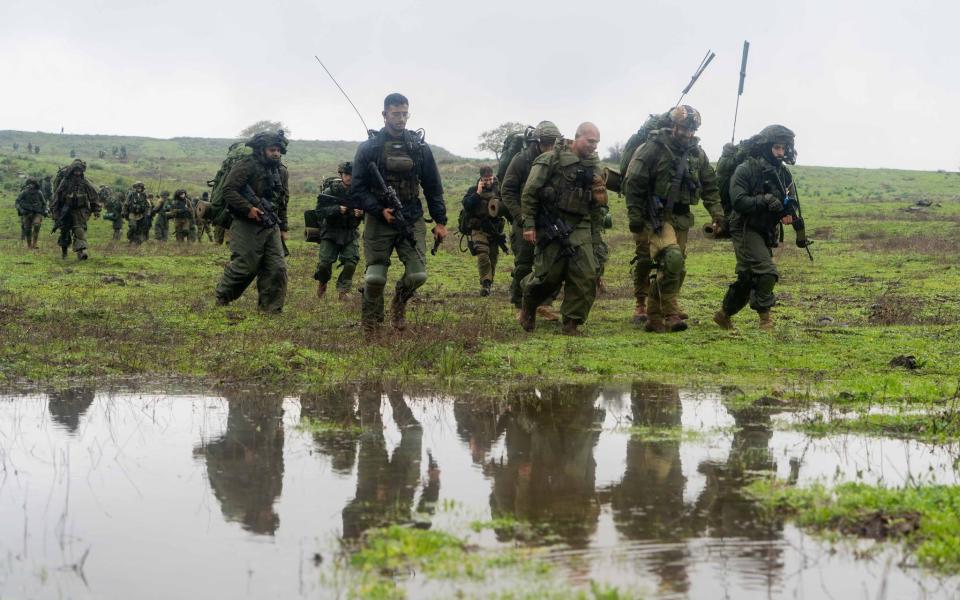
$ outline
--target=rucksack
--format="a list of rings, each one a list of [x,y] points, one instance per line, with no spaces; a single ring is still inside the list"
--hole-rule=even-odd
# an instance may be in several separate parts
[[[624,147],[622,153],[619,167],[619,172],[621,177],[625,178],[629,164],[636,149],[646,141],[652,132],[670,126],[671,124],[669,111],[658,115],[656,114],[651,114],[636,133],[629,138]]]
[[[507,168],[514,157],[523,150],[531,134],[535,128],[528,125],[524,131],[515,131],[507,135],[505,139],[501,150],[496,177],[498,181],[502,181],[506,173]]]
[[[755,153],[756,145],[753,138],[742,140],[737,144],[729,143],[724,144],[721,155],[716,166],[717,181],[723,210],[725,215],[729,215],[732,208],[732,200],[730,194],[730,185],[734,172],[738,166]]]
[[[232,216],[227,208],[223,195],[223,184],[226,176],[237,162],[253,154],[252,149],[244,145],[244,141],[232,143],[227,154],[214,178],[206,183],[211,188],[210,205],[207,214],[207,220],[214,224],[225,228],[229,226],[232,220]]]

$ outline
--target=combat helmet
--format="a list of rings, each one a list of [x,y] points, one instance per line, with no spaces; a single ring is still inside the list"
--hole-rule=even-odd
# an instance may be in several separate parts
[[[39,180],[35,177],[27,177],[24,183],[24,187],[30,186],[32,185],[39,189],[40,185],[40,184]]]
[[[774,144],[781,144],[785,146],[785,154],[782,162],[792,165],[796,163],[797,153],[795,147],[795,135],[793,131],[783,125],[775,124],[763,128],[754,138],[755,144],[763,148],[763,151],[769,152],[769,148]]]
[[[145,184],[141,181],[135,181],[131,187],[136,190],[138,189],[142,192],[145,188]]]
[[[352,175],[352,161],[344,161],[339,163],[337,169],[337,173],[343,174]]]
[[[556,140],[562,138],[562,135],[559,129],[553,122],[544,120],[537,124],[531,135],[531,141],[542,142],[547,139]]]
[[[78,170],[82,173],[80,174],[84,173],[87,167],[86,163],[80,159],[74,159],[68,168],[67,173],[72,174],[74,170]]]
[[[671,123],[675,126],[681,126],[693,130],[698,130],[702,122],[700,114],[696,109],[688,105],[680,105],[673,108],[669,113]]]
[[[244,144],[249,147],[255,150],[261,150],[273,146],[278,146],[282,154],[286,154],[288,141],[283,130],[280,129],[275,132],[261,132],[256,134]]]

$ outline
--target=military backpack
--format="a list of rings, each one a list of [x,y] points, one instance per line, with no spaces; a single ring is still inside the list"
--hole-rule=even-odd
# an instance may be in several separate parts
[[[629,138],[624,147],[622,153],[619,168],[619,173],[623,179],[626,177],[628,167],[634,153],[639,146],[646,142],[652,132],[663,128],[671,126],[669,111],[658,115],[656,114],[651,114],[636,133]]]
[[[535,128],[529,126],[523,131],[515,131],[507,135],[504,141],[501,151],[496,175],[497,181],[501,181],[505,178],[506,171],[511,161],[518,153],[522,151],[530,138]]]
[[[211,188],[210,199],[210,205],[207,211],[206,220],[214,224],[225,228],[229,227],[232,221],[232,216],[227,208],[223,193],[223,185],[227,175],[236,163],[242,159],[252,155],[252,149],[244,145],[243,141],[233,143],[229,148],[227,154],[213,180],[207,181],[207,185]]]

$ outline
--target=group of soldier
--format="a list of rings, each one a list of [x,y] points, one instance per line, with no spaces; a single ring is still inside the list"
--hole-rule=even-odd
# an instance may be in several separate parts
[[[632,320],[649,332],[679,332],[689,327],[678,298],[686,275],[687,239],[695,220],[691,208],[702,201],[714,232],[726,232],[732,240],[736,258],[736,276],[713,319],[721,328],[733,328],[732,317],[748,305],[758,313],[760,328],[770,329],[778,274],[772,257],[784,224],[793,223],[799,248],[808,246],[802,221],[784,207],[797,199],[789,168],[795,153],[793,131],[776,124],[754,136],[745,155],[732,158],[739,147],[725,147],[719,167],[727,160],[733,176],[721,181],[695,135],[702,121],[699,112],[683,104],[662,115],[661,127],[653,128],[618,170],[602,168],[597,152],[601,132],[592,122],[580,123],[572,140],[564,138],[555,124],[544,120],[525,134],[524,148],[511,158],[499,182],[490,167],[483,167],[463,198],[460,231],[477,260],[481,296],[490,296],[500,249],[506,251],[505,220],[510,221],[514,264],[510,294],[521,328],[533,331],[537,317],[557,318],[549,305],[559,298],[563,334],[578,335],[603,284],[603,272],[608,252],[603,232],[608,223],[608,188],[625,194],[630,230],[634,238],[633,280],[636,303]],[[409,100],[396,92],[384,99],[383,126],[358,147],[353,161],[339,164],[338,177],[327,180],[317,200],[315,229],[307,228],[308,240],[319,243],[319,260],[314,274],[318,296],[324,297],[337,260],[342,268],[335,285],[342,300],[348,296],[358,262],[361,221],[365,263],[362,284],[361,323],[365,331],[376,332],[385,321],[385,287],[393,253],[405,267],[390,302],[391,326],[402,331],[406,326],[406,304],[427,279],[426,222],[433,221],[434,252],[447,235],[447,215],[439,169],[422,133],[408,130]],[[220,189],[227,221],[218,221],[217,242],[229,231],[231,257],[216,288],[217,305],[228,305],[256,279],[260,311],[281,312],[286,297],[289,174],[281,159],[289,144],[282,131],[259,133],[245,143],[252,151],[226,169]],[[183,188],[154,202],[139,181],[125,197],[105,186],[98,191],[84,178],[85,163],[75,159],[53,191],[52,211],[61,232],[59,243],[65,257],[71,240],[80,260],[86,258],[86,221],[106,206],[106,217],[114,222],[114,240],[120,239],[120,218],[128,220],[128,240],[137,245],[149,238],[151,217],[156,217],[154,237],[164,241],[172,218],[177,241],[211,238],[207,194],[194,201]],[[17,200],[25,239],[35,248],[40,221],[47,212],[41,182],[31,179]],[[728,202],[722,201],[721,184],[729,188]],[[419,195],[422,189],[429,220]]]

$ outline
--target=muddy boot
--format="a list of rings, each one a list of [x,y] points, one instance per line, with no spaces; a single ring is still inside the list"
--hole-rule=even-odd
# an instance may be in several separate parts
[[[598,276],[596,283],[596,295],[599,296],[605,294],[607,291],[607,287],[603,278]]]
[[[536,317],[539,309],[524,303],[518,314],[518,321],[521,327],[527,332],[531,332],[535,329],[536,321]]]
[[[648,319],[646,307],[646,298],[643,299],[638,299],[636,302],[635,308],[632,319],[635,325],[643,325]]]
[[[716,311],[713,317],[713,321],[719,326],[723,329],[728,330],[734,329],[734,326],[729,315],[728,316],[722,308],[721,310]]]
[[[323,298],[326,292],[327,288],[327,283],[318,282],[317,293],[317,297],[319,298]]]
[[[543,305],[536,308],[536,314],[541,318],[547,321],[555,322],[560,320],[559,314],[554,311],[549,305]]]
[[[667,330],[666,326],[663,320],[658,318],[651,318],[646,321],[644,327],[644,331],[652,333],[665,333]]]
[[[391,303],[391,323],[394,329],[401,331],[405,330],[406,326],[405,316],[406,308],[406,301],[402,299],[401,294],[397,291]]]
[[[481,283],[480,297],[486,297],[490,296],[492,287],[492,281],[488,280],[483,280]]]
[[[341,302],[345,302],[350,300],[350,293],[348,289],[342,289],[338,291],[338,298]]]
[[[571,319],[569,320],[565,320],[562,327],[562,334],[569,336],[582,336],[583,334],[578,329],[579,323],[576,321]]]
[[[79,261],[83,261],[88,259],[88,256],[85,250],[82,250],[79,252],[77,257]]]
[[[758,312],[759,320],[759,329],[767,331],[773,331],[773,323],[771,313],[768,311]]]
[[[688,324],[677,314],[667,316],[664,321],[664,325],[667,331],[674,332],[680,332],[688,329]]]

